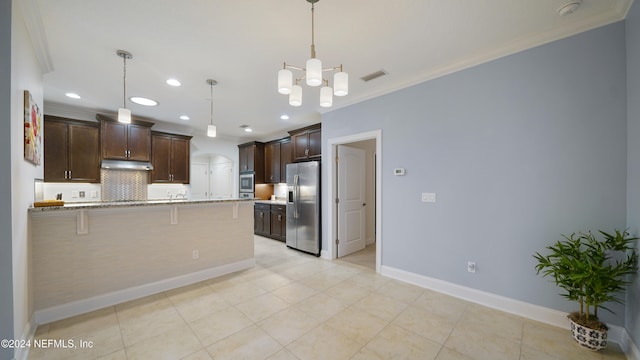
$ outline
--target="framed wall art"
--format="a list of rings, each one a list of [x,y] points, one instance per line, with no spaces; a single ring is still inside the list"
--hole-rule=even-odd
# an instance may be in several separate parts
[[[42,116],[40,108],[33,98],[31,94],[27,89],[24,92],[24,159],[36,165],[40,165],[42,149]]]

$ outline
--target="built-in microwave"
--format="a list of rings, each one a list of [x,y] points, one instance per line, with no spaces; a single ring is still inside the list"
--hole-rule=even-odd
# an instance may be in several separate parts
[[[254,184],[255,176],[254,172],[248,172],[244,173],[240,173],[239,190],[240,193],[254,193]]]

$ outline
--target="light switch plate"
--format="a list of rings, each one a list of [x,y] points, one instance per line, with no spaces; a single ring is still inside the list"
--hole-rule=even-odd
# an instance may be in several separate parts
[[[422,202],[436,203],[436,194],[434,193],[422,193]]]

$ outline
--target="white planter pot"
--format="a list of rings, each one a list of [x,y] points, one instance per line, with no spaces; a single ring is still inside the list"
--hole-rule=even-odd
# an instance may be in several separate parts
[[[596,351],[600,350],[606,347],[607,341],[607,330],[603,331],[591,329],[583,326],[574,322],[573,320],[569,319],[571,326],[571,333],[575,341],[580,345],[591,350]]]

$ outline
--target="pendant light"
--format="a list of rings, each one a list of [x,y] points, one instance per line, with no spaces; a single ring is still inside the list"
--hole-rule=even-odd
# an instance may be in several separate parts
[[[342,65],[334,67],[323,68],[321,60],[316,58],[315,43],[315,37],[314,4],[320,0],[305,0],[311,4],[311,58],[307,60],[304,68],[288,64],[285,62],[282,69],[278,71],[278,92],[282,94],[289,95],[289,104],[292,106],[302,106],[302,89],[298,84],[300,80],[305,79],[307,86],[319,86],[324,84],[320,92],[320,106],[325,107],[331,107],[333,103],[333,95],[338,96],[344,96],[348,94],[348,74],[342,70]],[[323,71],[340,71],[334,74],[333,82],[334,88],[329,87],[329,81],[323,78]],[[294,78],[291,70],[295,70],[304,72],[304,76],[299,78]]]
[[[213,86],[217,84],[217,80],[209,79],[205,81],[210,85],[211,102],[210,109],[210,123],[207,128],[207,136],[210,137],[216,137],[217,135],[217,131],[216,127],[213,123]]]
[[[131,111],[126,108],[126,60],[132,58],[132,54],[124,50],[118,50],[117,55],[123,59],[123,107],[118,109],[118,120],[119,122],[128,124],[131,123]]]

